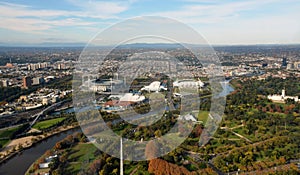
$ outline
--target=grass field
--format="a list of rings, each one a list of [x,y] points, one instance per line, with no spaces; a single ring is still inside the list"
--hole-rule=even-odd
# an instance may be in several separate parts
[[[1,137],[0,142],[0,144],[2,147],[6,145],[10,140],[12,135],[17,131],[19,130],[21,126],[18,126],[16,127],[3,130],[0,131],[0,139]]]
[[[0,140],[0,148],[5,146],[7,144],[9,144],[7,143],[11,140],[7,139],[2,139],[4,140]]]
[[[13,135],[13,133],[14,133],[20,129],[20,126],[16,127],[3,130],[0,131],[0,138],[9,137]]]
[[[64,119],[65,121],[65,117],[60,117],[62,118],[57,118],[43,121],[36,123],[33,127],[33,128],[41,130],[49,128],[63,121]]]
[[[94,154],[94,153],[97,149],[94,145],[90,143],[91,144],[79,144],[72,148],[69,153],[68,160],[70,161],[67,168],[67,172],[69,172],[73,174],[75,174],[79,173],[81,169],[85,169],[89,167],[89,163],[90,163],[95,159]]]
[[[206,122],[209,114],[209,111],[199,111],[198,118],[198,120],[203,122],[204,126]]]

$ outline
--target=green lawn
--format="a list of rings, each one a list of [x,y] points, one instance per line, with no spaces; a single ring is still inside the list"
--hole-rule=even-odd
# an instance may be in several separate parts
[[[94,153],[97,149],[94,145],[90,143],[91,144],[79,144],[74,147],[70,150],[68,158],[69,162],[67,169],[67,172],[69,172],[73,174],[77,174],[81,170],[89,167],[89,165],[95,158]]]
[[[1,139],[0,140],[0,145],[3,147],[9,142],[13,134],[20,129],[21,126],[16,126],[18,127],[15,127],[3,130],[0,130],[0,138],[3,138]]]
[[[5,147],[6,143],[7,145],[10,140],[8,139],[3,139],[5,140],[0,140],[0,148],[3,147]]]
[[[14,133],[20,129],[20,126],[16,127],[3,130],[0,131],[0,138],[9,137],[13,135],[13,133]]]
[[[64,121],[66,117],[60,117],[62,118],[57,118],[43,121],[36,123],[33,127],[33,128],[38,129],[40,130],[49,128],[63,121],[63,119]]]
[[[198,120],[203,122],[204,126],[206,122],[209,114],[209,111],[200,111],[198,115]]]

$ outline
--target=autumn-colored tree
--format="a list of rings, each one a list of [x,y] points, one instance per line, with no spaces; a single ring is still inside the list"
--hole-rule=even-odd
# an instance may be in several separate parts
[[[203,175],[217,175],[217,174],[214,170],[209,167],[201,170],[198,170],[197,173]]]
[[[160,148],[158,142],[155,140],[151,140],[146,146],[145,151],[145,155],[148,160],[151,159],[155,158],[159,156],[159,150]]]
[[[93,162],[90,166],[90,170],[95,173],[96,172],[100,170],[104,163],[103,164],[102,159],[98,159],[94,161]]]
[[[169,163],[167,161],[160,159],[151,159],[148,166],[148,171],[156,175],[188,175],[197,174],[195,173],[189,172],[187,169],[182,166],[179,166],[175,164]]]
[[[46,155],[47,157],[52,155],[52,151],[51,150],[47,150],[45,153],[45,157]]]
[[[202,132],[202,127],[200,125],[196,125],[196,127],[194,128],[192,133],[194,138],[200,137],[200,136]]]
[[[74,139],[73,135],[69,135],[66,137],[66,141],[70,144],[73,143]]]
[[[161,129],[160,131],[159,129],[154,132],[155,137],[159,137],[157,138],[161,137],[162,134]]]
[[[62,146],[61,142],[57,142],[55,145],[55,149],[58,150],[62,148]]]
[[[40,158],[39,160],[38,158],[38,164],[46,162],[45,161],[45,159],[44,158]]]
[[[39,168],[39,164],[35,163],[33,166],[34,171],[38,170]]]
[[[68,155],[64,154],[59,157],[59,161],[62,163],[65,163],[68,159],[67,160],[67,156]]]

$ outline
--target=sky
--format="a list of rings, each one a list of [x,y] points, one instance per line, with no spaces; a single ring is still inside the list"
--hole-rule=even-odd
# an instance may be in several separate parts
[[[214,45],[261,44],[300,44],[300,0],[188,0],[80,0],[59,0],[55,1],[27,0],[1,0],[0,5],[0,44],[15,45],[27,45],[43,43],[86,43],[92,39],[96,34],[119,22],[140,16],[157,16],[168,17],[181,22],[196,30],[207,42]],[[174,32],[175,28],[169,32]],[[183,36],[188,34],[182,33]]]

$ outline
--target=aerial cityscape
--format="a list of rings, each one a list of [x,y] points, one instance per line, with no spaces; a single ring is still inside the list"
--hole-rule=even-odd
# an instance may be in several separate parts
[[[160,2],[144,0],[113,1],[93,0],[87,2],[80,0],[66,0],[54,2],[47,2],[15,0],[0,2],[0,51],[0,175],[125,175],[212,175],[235,174],[248,175],[296,175],[300,173],[300,28],[296,19],[300,16],[299,10],[300,2],[294,0],[283,2],[272,0],[264,2],[258,1],[214,1],[180,0]]]

